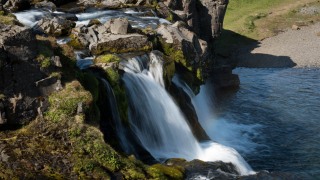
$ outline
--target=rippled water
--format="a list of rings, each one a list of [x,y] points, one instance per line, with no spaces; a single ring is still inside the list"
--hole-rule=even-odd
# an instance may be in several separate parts
[[[247,146],[247,151],[242,151],[242,154],[254,170],[266,170],[297,173],[301,175],[308,175],[316,178],[320,178],[320,79],[320,69],[300,69],[296,68],[286,69],[257,69],[239,68],[234,71],[239,75],[241,82],[240,88],[237,92],[229,93],[219,105],[217,122],[225,119],[230,123],[237,123],[249,126],[253,125],[258,126],[254,133],[244,130],[239,138],[245,137],[253,146]],[[240,142],[234,141],[231,146],[240,151],[243,146]],[[224,139],[226,143],[233,140],[229,137]]]

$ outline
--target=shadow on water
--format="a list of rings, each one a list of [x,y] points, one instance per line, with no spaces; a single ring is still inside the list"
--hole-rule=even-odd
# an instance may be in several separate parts
[[[234,67],[238,67],[261,68],[288,68],[293,67],[296,65],[289,56],[276,56],[268,54],[255,53],[251,53],[254,49],[260,47],[260,42],[256,40],[249,38],[235,32],[228,30],[223,30],[221,35],[215,42],[215,48],[217,56],[217,64],[219,65],[230,64]]]

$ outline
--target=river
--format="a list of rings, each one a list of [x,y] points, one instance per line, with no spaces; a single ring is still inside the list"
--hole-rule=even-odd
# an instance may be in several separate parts
[[[240,89],[235,92],[227,93],[216,107],[217,115],[216,122],[210,131],[214,131],[215,138],[218,142],[235,148],[240,152],[255,171],[264,170],[286,172],[320,178],[320,95],[320,69],[288,68],[290,69],[263,69],[237,68],[234,72],[239,75],[241,82]],[[221,126],[226,127],[227,134],[217,132]]]

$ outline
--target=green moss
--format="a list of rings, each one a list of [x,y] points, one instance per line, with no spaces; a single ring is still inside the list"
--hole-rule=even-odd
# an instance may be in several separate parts
[[[132,52],[137,52],[141,51],[143,52],[147,52],[152,50],[152,43],[148,43],[148,44],[142,47],[138,48],[132,48],[114,47],[105,45],[101,45],[96,48],[91,50],[93,54],[98,55],[106,53],[114,53],[118,54]]]
[[[111,68],[107,68],[105,71],[107,76],[108,81],[113,87],[118,85],[119,83],[120,77],[118,73],[119,72],[116,72],[113,68],[109,67]]]
[[[168,22],[173,22],[173,14],[171,12],[167,18],[166,16],[166,20],[170,21]]]
[[[0,23],[2,23],[8,25],[12,25],[17,24],[17,21],[15,16],[10,14],[6,15],[4,11],[0,11]]]
[[[187,65],[186,60],[183,54],[183,51],[182,50],[175,47],[174,46],[173,44],[167,43],[166,43],[164,39],[160,39],[160,42],[163,50],[165,54],[166,55],[168,56],[175,61],[180,63],[184,65],[185,66]]]
[[[68,36],[72,39],[68,42],[68,46],[69,45],[76,49],[82,49],[86,48],[84,46],[79,40],[75,34],[70,34],[70,36]]]
[[[62,119],[72,116],[76,114],[77,108],[79,103],[83,103],[84,107],[86,108],[92,102],[92,98],[91,94],[83,89],[79,82],[75,81],[72,82],[67,84],[64,90],[59,92],[53,93],[49,98],[50,108],[51,106],[50,111],[46,111],[45,116],[46,118],[55,122],[59,122]],[[85,108],[84,111],[86,110]]]
[[[158,171],[159,173],[159,171],[164,174],[167,178],[172,179],[177,179],[175,180],[182,179],[183,179],[184,176],[182,170],[176,167],[171,167],[160,164],[154,164],[156,165],[152,165],[149,169],[149,171],[153,172],[153,173]]]
[[[106,55],[101,55],[96,58],[95,58],[94,62],[97,63],[106,63],[115,62],[119,62],[121,60],[117,55],[111,54],[104,54]]]

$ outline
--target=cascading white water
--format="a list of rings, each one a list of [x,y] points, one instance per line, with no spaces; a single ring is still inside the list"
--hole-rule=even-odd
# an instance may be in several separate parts
[[[245,154],[252,153],[259,145],[253,142],[248,136],[253,137],[257,136],[257,131],[255,130],[261,127],[259,124],[247,125],[230,122],[231,117],[227,120],[222,118],[217,118],[214,112],[214,98],[211,93],[214,92],[213,85],[208,82],[204,85],[202,85],[199,94],[195,95],[189,86],[176,74],[173,78],[172,81],[174,84],[183,89],[186,94],[191,98],[191,102],[195,109],[198,117],[199,122],[206,132],[211,139],[219,143],[236,149],[240,152]]]
[[[181,112],[170,96],[161,84],[162,81],[158,79],[162,76],[162,62],[158,60],[156,54],[151,53],[150,58],[151,58],[148,71],[143,62],[146,57],[141,58],[134,58],[120,64],[126,72],[123,76],[123,80],[125,84],[130,105],[129,112],[129,119],[130,125],[133,131],[139,139],[144,148],[149,151],[152,156],[159,160],[177,157],[189,160],[196,159],[207,161],[219,161],[230,162],[234,164],[238,170],[240,174],[245,175],[255,173],[240,155],[234,149],[212,142],[208,142],[201,144],[194,137],[191,130]]]

